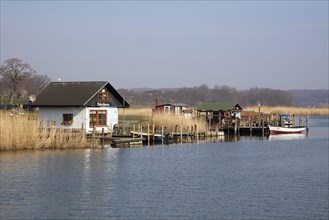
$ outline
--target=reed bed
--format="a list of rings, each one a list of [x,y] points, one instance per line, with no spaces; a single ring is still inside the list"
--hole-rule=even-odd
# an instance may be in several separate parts
[[[0,111],[0,151],[13,150],[36,149],[54,149],[77,148],[85,148],[91,146],[90,142],[87,138],[85,132],[76,132],[70,129],[57,129],[53,127],[51,128],[40,128],[36,113],[28,113],[28,112],[17,114],[13,114],[8,111]]]
[[[207,124],[205,120],[202,120],[195,118],[188,119],[182,116],[172,115],[157,113],[153,115],[151,119],[148,123],[152,125],[154,125],[158,127],[163,126],[166,128],[166,132],[172,133],[177,131],[177,128],[179,132],[180,131],[180,127],[182,127],[182,131],[185,132],[189,132],[193,129],[195,129],[195,125],[199,126],[198,127],[198,131],[201,132],[206,132],[207,128]]]
[[[180,126],[182,126],[183,132],[191,131],[192,127],[198,126],[198,132],[206,132],[207,124],[205,120],[201,120],[196,118],[192,118],[188,119],[181,116],[165,114],[157,113],[153,113],[152,108],[135,108],[133,107],[128,109],[120,109],[119,112],[120,119],[130,120],[135,122],[137,120],[143,127],[147,127],[148,125],[153,126],[153,124],[158,131],[162,126],[165,128],[165,132],[174,133],[178,128],[180,132]]]
[[[299,107],[279,106],[261,106],[260,109],[260,111],[264,113],[281,114],[290,114],[306,116],[313,115],[329,115],[329,108],[313,108]],[[244,107],[244,111],[254,111],[258,112],[259,110],[258,106],[250,106],[245,108]]]
[[[152,117],[152,108],[140,108],[132,107],[130,108],[120,108],[119,111],[119,115],[132,116],[137,116],[150,117],[148,118]]]

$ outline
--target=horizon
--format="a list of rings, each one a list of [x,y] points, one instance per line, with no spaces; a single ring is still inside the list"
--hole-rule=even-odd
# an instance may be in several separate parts
[[[210,89],[217,85],[230,87],[240,90],[244,90],[257,87],[285,90],[302,89],[328,89],[328,25],[328,1],[290,1],[286,2],[212,1],[201,2],[197,1],[162,1],[158,2],[146,1],[127,2],[109,1],[71,1],[67,2],[17,1],[1,1],[1,39],[0,44],[1,62],[14,56],[29,64],[40,74],[49,76],[54,81],[60,78],[64,81],[76,81],[76,79],[87,81],[108,81],[117,88],[172,88],[197,87],[205,83]]]

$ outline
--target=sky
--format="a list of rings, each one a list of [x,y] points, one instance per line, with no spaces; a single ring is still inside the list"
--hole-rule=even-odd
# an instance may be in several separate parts
[[[1,64],[7,59],[16,57],[31,65],[39,74],[48,75],[52,80],[73,81],[108,81],[116,88],[175,88],[199,86],[205,84],[211,87],[225,85],[241,90],[255,87],[287,90],[292,89],[329,89],[328,72],[328,1],[164,1],[11,1],[1,0],[1,40],[1,51],[0,55]]]

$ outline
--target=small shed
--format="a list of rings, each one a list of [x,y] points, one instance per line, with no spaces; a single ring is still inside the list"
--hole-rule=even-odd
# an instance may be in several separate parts
[[[219,123],[220,123],[221,120],[230,119],[233,117],[240,118],[240,113],[243,109],[242,108],[239,104],[235,103],[204,103],[197,107],[197,113],[198,117],[206,117],[206,119],[211,125],[215,125]]]
[[[87,134],[95,130],[99,132],[103,130],[108,133],[113,131],[113,127],[118,123],[118,108],[126,108],[130,106],[129,104],[109,82],[105,81],[93,81],[89,82],[52,82],[40,91],[32,105],[39,108],[39,121],[51,121],[54,126],[58,128],[73,129],[85,129]]]
[[[155,104],[155,112],[158,113],[168,114],[175,115],[181,115],[186,113],[184,112],[188,112],[187,109],[187,105],[183,103],[170,103],[160,104],[159,99],[156,99]]]

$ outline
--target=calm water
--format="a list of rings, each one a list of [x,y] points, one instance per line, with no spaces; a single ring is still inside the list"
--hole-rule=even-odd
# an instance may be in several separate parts
[[[311,117],[311,128],[308,136],[279,136],[266,139],[243,137],[237,142],[206,143],[113,149],[115,148],[86,150],[43,151],[13,152],[1,153],[0,219],[173,219],[328,219],[328,143],[328,117]]]

